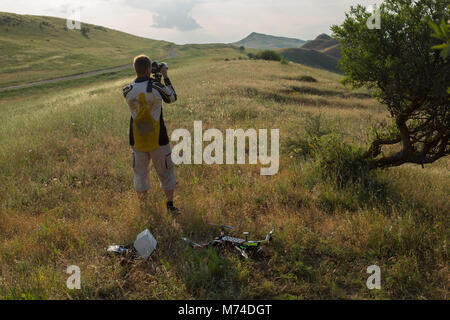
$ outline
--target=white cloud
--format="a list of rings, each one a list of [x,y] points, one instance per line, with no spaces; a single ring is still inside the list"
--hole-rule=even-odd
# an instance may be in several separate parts
[[[27,14],[50,15],[65,18],[64,8],[68,5],[82,7],[81,20],[85,22],[100,25],[145,37],[170,41],[182,44],[186,43],[229,42],[238,41],[252,32],[256,32],[298,38],[306,40],[314,38],[321,33],[330,33],[330,26],[342,22],[351,5],[359,3],[365,5],[380,4],[383,0],[224,0],[38,0],[0,0],[0,11],[13,12]]]
[[[176,29],[182,31],[188,31],[202,28],[190,14],[195,5],[200,1],[196,0],[184,0],[160,1],[130,0],[126,0],[125,3],[135,8],[141,9],[153,12],[153,17],[154,23],[151,27],[158,28]]]

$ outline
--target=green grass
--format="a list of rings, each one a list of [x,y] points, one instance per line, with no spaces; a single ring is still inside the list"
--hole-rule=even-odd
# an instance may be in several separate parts
[[[164,201],[154,169],[151,176],[153,190],[147,205],[140,205],[132,189],[131,153],[127,141],[129,112],[120,90],[134,78],[129,71],[83,80],[2,93],[0,113],[3,123],[0,132],[0,298],[5,299],[361,299],[448,299],[449,163],[448,157],[423,168],[408,165],[371,174],[366,180],[352,179],[341,186],[324,174],[322,162],[333,172],[333,167],[328,165],[330,146],[322,148],[320,156],[308,149],[312,140],[329,141],[333,136],[340,135],[344,152],[349,152],[345,146],[366,147],[366,129],[376,122],[389,119],[386,110],[363,90],[353,92],[340,85],[340,75],[295,64],[283,65],[278,62],[239,60],[240,50],[214,45],[206,49],[192,45],[180,47],[180,57],[170,61],[170,75],[179,96],[178,103],[165,107],[165,120],[170,132],[178,128],[193,130],[193,120],[202,120],[204,129],[253,128],[279,128],[281,141],[280,173],[272,177],[260,176],[258,166],[180,166],[175,169],[179,183],[175,201],[185,214],[176,220],[166,214]],[[259,259],[243,260],[233,251],[191,251],[180,239],[183,235],[198,241],[211,239],[216,233],[206,222],[231,224],[237,228],[237,232],[250,231],[253,238],[263,238],[271,228],[275,228],[274,240]],[[158,238],[158,248],[148,262],[122,262],[116,257],[107,257],[105,250],[109,244],[128,244],[146,227]],[[73,292],[65,287],[68,265],[79,265],[82,273],[82,290]],[[382,269],[382,291],[368,291],[366,268],[374,263]],[[318,82],[303,82],[306,76],[315,78]]]
[[[88,24],[82,24],[84,28],[89,28],[89,32],[85,35],[79,30],[68,30],[66,24],[66,20],[57,18],[0,13],[0,87],[20,83],[53,78],[122,65],[130,63],[130,56],[144,52],[157,59],[164,59],[167,55],[167,50],[173,46],[171,43],[140,38],[125,33]]]
[[[144,52],[155,60],[166,60],[169,50],[174,50],[180,57],[209,56],[213,55],[215,50],[227,50],[237,53],[231,56],[237,57],[239,51],[232,46],[219,44],[211,45],[192,45],[178,46],[170,42],[147,39],[98,26],[83,23],[81,27],[90,28],[85,36],[80,30],[68,30],[64,19],[49,17],[22,15],[0,12],[0,87],[4,87],[24,83],[55,78],[129,64],[131,69],[133,57]]]
[[[285,58],[290,61],[301,64],[309,66],[315,68],[319,68],[337,73],[341,73],[337,66],[339,59],[321,52],[314,50],[305,49],[301,48],[288,48],[286,49],[280,49],[278,52]]]

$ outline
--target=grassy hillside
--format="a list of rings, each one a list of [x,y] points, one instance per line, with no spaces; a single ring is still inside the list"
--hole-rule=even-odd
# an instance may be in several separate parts
[[[169,49],[173,47],[171,43],[146,39],[94,25],[82,24],[83,30],[68,30],[66,24],[66,20],[57,18],[0,13],[0,87],[20,83],[53,78],[116,66],[123,65],[130,63],[130,56],[141,53],[145,53],[157,59],[165,58]]]
[[[339,59],[333,56],[314,50],[305,49],[303,48],[296,48],[280,49],[279,53],[288,60],[297,63],[316,68],[324,69],[330,71],[339,73],[341,72],[337,67]]]
[[[68,30],[66,26],[66,20],[57,18],[0,13],[0,87],[6,87],[11,85],[49,79],[123,65],[130,64],[135,55],[144,53],[156,60],[170,60],[174,57],[213,57],[224,53],[229,57],[236,58],[243,55],[234,46],[223,44],[189,45],[179,46],[169,42],[147,39],[98,26],[83,24],[84,30]]]
[[[386,122],[389,118],[384,108],[363,91],[351,92],[339,83],[339,75],[294,64],[282,65],[278,62],[230,60],[236,57],[236,50],[211,48],[212,55],[178,58],[172,61],[171,77],[179,95],[179,102],[165,108],[165,117],[169,131],[184,127],[192,132],[194,120],[202,120],[204,129],[253,128],[279,128],[281,139],[280,173],[272,177],[260,176],[258,166],[212,166],[200,165],[180,166],[176,169],[179,185],[175,201],[185,212],[177,220],[167,215],[155,172],[151,176],[153,189],[148,204],[140,206],[132,189],[131,153],[127,143],[129,111],[123,100],[121,89],[134,78],[131,72],[118,78],[88,83],[77,82],[73,86],[16,92],[0,99],[0,115],[4,123],[0,130],[0,267],[0,298],[37,299],[41,298],[72,299],[167,299],[186,298],[209,299],[338,299],[342,298],[387,299],[448,299],[448,267],[450,164],[448,157],[426,167],[408,166],[376,172],[361,181],[356,180],[341,188],[329,181],[309,145],[313,140],[332,141],[337,134],[347,143],[363,147],[367,130],[375,121]],[[243,260],[233,251],[191,251],[180,239],[183,235],[199,241],[211,239],[215,234],[206,222],[226,223],[237,227],[237,232],[250,231],[253,238],[260,238],[274,226],[276,234],[273,242],[260,259]],[[107,245],[132,243],[137,233],[148,227],[159,241],[158,249],[148,262],[127,262],[105,254]],[[66,287],[66,267],[77,264],[81,269],[82,290],[69,291]],[[368,291],[366,267],[376,264],[382,269],[382,290]],[[318,83],[300,82],[302,76],[313,76]],[[188,45],[184,50],[196,50]]]
[[[333,57],[339,59],[342,57],[342,53],[340,49],[340,45],[339,44],[335,44],[335,45],[328,47],[322,50],[321,52]]]
[[[334,46],[338,44],[336,40],[325,34],[320,34],[316,39],[306,42],[303,47],[305,49],[310,49],[314,50],[321,51]]]
[[[340,59],[342,55],[340,49],[339,44],[336,40],[325,34],[320,34],[316,39],[309,41],[302,46],[303,49],[306,49],[315,50],[328,55],[335,58]]]
[[[290,47],[296,48],[300,47],[307,41],[292,38],[280,37],[268,35],[257,33],[251,33],[250,35],[243,39],[232,44],[238,46],[243,46],[246,48],[266,50],[272,49],[285,48],[292,48]]]

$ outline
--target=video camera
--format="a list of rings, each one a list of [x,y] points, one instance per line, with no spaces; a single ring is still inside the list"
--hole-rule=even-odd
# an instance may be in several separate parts
[[[152,63],[152,67],[151,72],[155,81],[161,82],[162,77],[161,70],[164,66],[168,69],[168,64],[164,62],[160,63],[159,63],[155,61],[155,62]]]
[[[152,63],[152,68],[151,73],[153,74],[157,74],[161,72],[161,69],[165,66],[168,70],[168,64],[164,62],[161,63],[155,62]]]

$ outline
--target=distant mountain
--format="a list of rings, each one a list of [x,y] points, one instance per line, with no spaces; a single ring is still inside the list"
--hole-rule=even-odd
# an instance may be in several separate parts
[[[298,48],[302,46],[306,41],[298,39],[268,35],[253,32],[248,36],[246,38],[232,44],[236,46],[243,46],[246,48],[258,49],[265,50],[269,49],[292,48]]]
[[[316,39],[306,42],[301,48],[306,49],[315,50],[326,54],[339,59],[341,56],[341,52],[339,48],[339,44],[336,40],[329,36],[325,34],[320,34]]]
[[[338,73],[341,73],[337,66],[339,60],[342,56],[339,43],[334,39],[328,35],[322,34],[315,39],[307,42],[300,48],[286,48],[278,50],[281,55],[290,61],[316,68],[319,68]]]
[[[316,68],[324,69],[332,72],[341,73],[337,66],[339,58],[329,55],[319,51],[301,48],[286,48],[277,50],[280,54],[288,60],[297,63]]]

